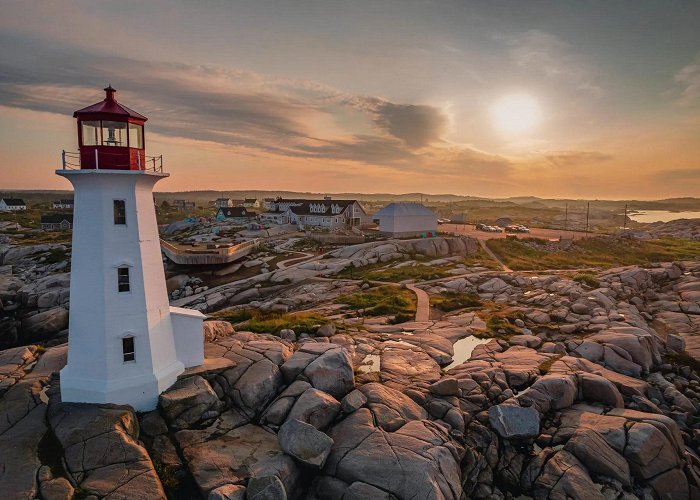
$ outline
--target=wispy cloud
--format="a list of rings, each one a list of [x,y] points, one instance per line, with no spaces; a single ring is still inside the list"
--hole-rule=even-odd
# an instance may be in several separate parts
[[[611,155],[596,151],[587,151],[565,150],[563,151],[550,151],[542,153],[544,158],[551,164],[559,168],[570,168],[577,167],[594,163],[598,163],[608,161],[614,159]]]
[[[597,84],[592,75],[593,71],[588,62],[580,55],[576,53],[571,45],[552,34],[536,29],[513,35],[497,37],[506,43],[509,48],[511,59],[521,68],[541,73],[548,78],[562,80],[572,85],[577,89],[595,97],[599,97],[605,94],[605,90]]]
[[[675,82],[681,87],[680,94],[677,103],[683,105],[694,105],[700,103],[700,55],[698,55],[694,61],[681,69],[674,77]]]

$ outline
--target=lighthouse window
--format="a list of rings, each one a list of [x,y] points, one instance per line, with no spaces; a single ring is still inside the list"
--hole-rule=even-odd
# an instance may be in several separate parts
[[[130,362],[135,361],[135,348],[134,337],[122,337],[123,359],[124,362]]]
[[[102,144],[105,146],[127,146],[127,142],[126,131],[127,123],[123,122],[109,121],[102,121]]]
[[[117,276],[118,292],[130,292],[130,286],[129,267],[121,267],[117,269]]]
[[[126,219],[125,200],[113,200],[114,212],[114,225],[126,225]]]
[[[100,144],[100,121],[81,121],[82,135],[82,144],[86,146],[95,146]]]
[[[144,149],[143,140],[143,126],[137,124],[129,123],[128,127],[129,135],[129,147],[131,148]]]

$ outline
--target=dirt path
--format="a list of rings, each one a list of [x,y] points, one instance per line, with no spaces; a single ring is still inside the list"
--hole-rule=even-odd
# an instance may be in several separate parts
[[[479,239],[481,240],[478,240],[481,246],[488,255],[495,261],[499,264],[504,272],[512,272],[512,270],[504,264],[486,244],[485,240]]]
[[[281,261],[277,263],[277,267],[280,271],[295,266],[313,258],[315,254],[304,252],[291,251],[287,250],[287,252],[293,253],[298,255],[285,260]]]

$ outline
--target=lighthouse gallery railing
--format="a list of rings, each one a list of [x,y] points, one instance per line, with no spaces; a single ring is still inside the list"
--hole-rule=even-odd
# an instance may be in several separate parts
[[[163,171],[163,159],[162,155],[156,156],[145,156],[145,165],[141,165],[141,156],[140,153],[137,157],[137,162],[141,170],[162,173]],[[63,170],[77,170],[81,169],[81,158],[79,152],[73,152],[62,150],[61,157]],[[114,155],[114,153],[102,152],[95,150],[95,169],[99,170],[99,159],[105,155]],[[122,165],[116,165],[119,167],[129,167],[129,163]]]

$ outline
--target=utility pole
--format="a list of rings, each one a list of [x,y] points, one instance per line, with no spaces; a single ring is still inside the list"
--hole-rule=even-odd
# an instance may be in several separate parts
[[[586,224],[586,233],[588,233],[589,229],[589,220],[590,206],[590,202],[588,202],[587,205]]]
[[[564,230],[566,231],[568,228],[568,203],[566,203],[565,206],[565,221]]]
[[[623,231],[626,231],[626,226],[628,205],[626,203],[625,205],[624,214],[623,227]]]

